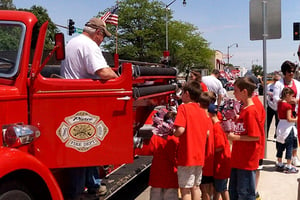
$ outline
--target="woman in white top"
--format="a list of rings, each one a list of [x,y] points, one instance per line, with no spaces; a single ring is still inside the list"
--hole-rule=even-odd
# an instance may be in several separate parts
[[[277,108],[277,103],[280,99],[280,95],[284,87],[289,87],[294,90],[294,95],[290,102],[289,103],[293,105],[292,111],[294,116],[297,116],[297,103],[299,102],[300,92],[300,82],[293,78],[297,67],[293,62],[289,61],[285,61],[281,66],[281,70],[283,74],[283,78],[276,82],[274,86],[274,90],[273,99],[276,106]],[[295,166],[300,166],[300,162],[297,156],[297,150],[298,144],[296,145],[295,143],[294,147],[292,160],[292,164]],[[299,135],[298,137],[298,142],[299,140]]]

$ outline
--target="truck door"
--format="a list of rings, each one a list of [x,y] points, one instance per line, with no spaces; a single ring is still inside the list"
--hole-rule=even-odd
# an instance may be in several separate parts
[[[41,133],[41,137],[34,143],[33,154],[50,168],[89,166],[94,166],[108,164],[128,163],[133,161],[133,154],[132,89],[132,77],[131,67],[127,66],[123,71],[121,76],[116,79],[103,82],[98,80],[84,79],[77,80],[53,78],[46,78],[39,74],[30,82],[30,123],[40,128]],[[42,42],[38,43],[36,50],[36,58],[41,57],[38,55],[42,50]],[[39,63],[32,66],[33,70],[39,67]],[[39,35],[43,34],[41,30]]]

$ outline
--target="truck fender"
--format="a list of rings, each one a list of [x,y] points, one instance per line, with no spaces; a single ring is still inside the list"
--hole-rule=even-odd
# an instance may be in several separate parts
[[[1,162],[0,175],[0,181],[6,176],[20,170],[27,170],[36,174],[43,180],[48,188],[50,194],[52,198],[52,199],[59,200],[63,200],[63,196],[59,186],[57,182],[51,172],[46,165],[45,165],[36,158],[28,153],[19,150],[14,148],[2,147],[0,147],[0,158]]]

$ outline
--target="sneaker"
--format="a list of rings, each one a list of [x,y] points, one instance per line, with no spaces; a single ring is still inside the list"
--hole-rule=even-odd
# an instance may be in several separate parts
[[[283,172],[285,168],[285,166],[283,165],[278,165],[276,162],[276,171]]]
[[[260,196],[258,192],[256,192],[255,196],[256,194],[256,200],[261,200]]]
[[[106,195],[107,191],[107,189],[106,185],[103,185],[101,184],[98,190],[98,191],[97,195],[102,196]]]
[[[96,196],[102,196],[106,195],[107,191],[107,190],[106,186],[101,184],[99,188],[89,188],[88,191],[89,194],[92,194]]]
[[[292,168],[287,168],[283,171],[288,174],[293,173],[298,173],[298,169],[294,168],[296,167],[290,167]]]
[[[300,161],[298,157],[296,156],[297,157],[293,157],[292,160],[292,165],[297,166],[295,167],[300,167]]]

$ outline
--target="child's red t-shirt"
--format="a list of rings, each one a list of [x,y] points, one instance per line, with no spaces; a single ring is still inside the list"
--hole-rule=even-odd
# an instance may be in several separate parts
[[[291,104],[290,104],[286,102],[278,101],[278,115],[279,119],[287,119],[287,110],[291,110],[293,109]],[[291,118],[292,116],[292,111],[291,113]]]
[[[209,137],[207,138],[205,152],[205,160],[204,165],[202,171],[203,176],[214,176],[214,150],[215,152],[214,145],[214,137],[213,124],[210,117],[207,117],[209,134]]]
[[[170,136],[162,137],[157,135],[153,135],[150,140],[149,144],[144,145],[142,149],[138,149],[134,152],[139,155],[153,155],[152,165],[151,166],[149,180],[149,185],[153,187],[162,188],[178,188],[177,168],[176,157],[179,142],[178,138],[174,136]]]
[[[248,170],[255,170],[258,168],[260,156],[260,144],[259,140],[257,141],[233,141],[231,159],[231,167],[234,168]],[[234,134],[239,135],[246,135],[254,137],[261,137],[261,131],[260,122],[257,111],[255,105],[252,105],[241,109],[240,115],[236,122],[235,130]]]
[[[178,160],[178,166],[204,166],[205,146],[207,134],[207,123],[208,125],[206,111],[200,107],[199,103],[188,103],[186,104],[181,104],[178,108],[177,115],[174,124],[176,126],[185,128],[185,132],[179,137]]]
[[[214,156],[214,178],[217,179],[226,179],[230,177],[231,170],[230,161],[231,154],[229,140],[228,142],[227,136],[223,130],[220,122],[216,122],[218,123],[215,123],[213,128],[215,139],[215,149],[220,148],[224,149],[221,151],[215,151]]]
[[[262,159],[264,158],[265,150],[265,133],[264,126],[266,119],[266,113],[263,105],[258,96],[259,95],[254,95],[252,98],[254,104],[255,104],[257,112],[259,117],[261,132],[262,134],[260,138],[260,143],[261,147],[260,152],[260,159]]]
[[[208,90],[208,89],[206,85],[202,82],[200,82],[201,87],[203,92],[209,91]]]

